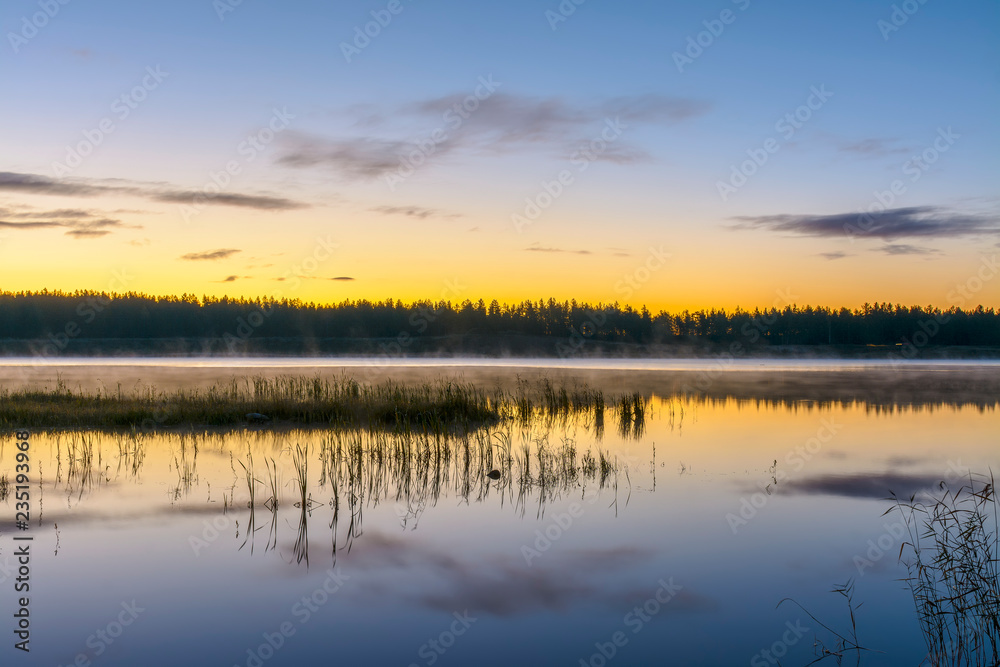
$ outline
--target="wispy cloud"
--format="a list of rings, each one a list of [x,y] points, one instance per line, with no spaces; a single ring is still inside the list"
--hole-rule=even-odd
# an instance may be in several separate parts
[[[353,124],[353,131],[364,130],[366,135],[334,138],[286,132],[280,137],[281,149],[278,162],[290,167],[326,166],[347,179],[373,179],[398,169],[411,153],[423,151],[422,159],[437,159],[457,151],[472,155],[499,154],[528,150],[541,150],[564,157],[572,153],[578,144],[599,135],[606,121],[616,121],[627,127],[633,125],[671,125],[702,115],[711,107],[707,102],[695,99],[654,95],[619,97],[599,102],[573,103],[559,97],[544,98],[502,93],[497,93],[481,101],[479,108],[461,117],[452,110],[467,97],[462,93],[420,100],[383,113],[355,109],[355,113],[364,118]],[[618,141],[601,152],[594,158],[618,164],[629,164],[651,159],[646,150]],[[435,129],[440,131],[431,151],[422,149],[418,142],[433,137]],[[414,136],[412,129],[415,125],[427,128]]]
[[[918,255],[941,254],[940,250],[906,244],[887,244],[876,249],[884,254],[893,255]]]
[[[414,144],[406,141],[392,141],[369,138],[336,139],[332,140],[317,136],[287,131],[280,139],[284,149],[277,162],[286,166],[299,168],[325,165],[349,179],[373,179],[398,168],[403,157],[415,148]]]
[[[100,193],[102,188],[87,184],[79,179],[62,181],[39,175],[10,172],[0,172],[0,191],[14,191],[32,194],[78,196],[93,196]]]
[[[603,547],[591,549],[569,549],[556,561],[541,560],[526,568],[523,558],[498,554],[476,560],[464,560],[445,550],[440,550],[384,533],[374,532],[366,535],[366,557],[359,566],[359,575],[384,577],[388,573],[406,572],[415,585],[403,585],[395,594],[434,611],[450,611],[469,608],[485,614],[501,617],[529,616],[545,612],[563,612],[586,605],[611,610],[629,607],[649,597],[655,591],[647,581],[609,580],[606,572],[627,573],[650,562],[654,555],[651,551],[632,547]],[[716,599],[686,588],[661,609],[664,614],[693,614],[709,612],[719,607]]]
[[[564,253],[584,255],[589,255],[593,253],[588,250],[572,250],[550,247],[543,247],[533,246],[524,249],[525,251],[551,253]]]
[[[823,257],[828,260],[835,260],[844,258],[849,256],[847,253],[839,251],[835,251],[831,252],[819,253],[819,256]]]
[[[14,229],[41,229],[66,226],[63,224],[65,223],[49,221],[29,222],[16,222],[0,220],[0,227],[4,227]]]
[[[333,281],[344,282],[348,282],[357,280],[353,277],[345,276],[330,277],[314,276],[299,276],[299,278],[309,280]],[[288,279],[285,277],[279,277],[273,279],[279,282],[283,282]]]
[[[462,217],[461,214],[451,213],[437,209],[433,209],[416,206],[388,206],[385,205],[373,207],[368,210],[386,215],[401,215],[421,219],[433,218],[435,217],[452,219]]]
[[[261,195],[253,195],[234,193],[225,193],[213,194],[207,198],[203,192],[194,190],[178,190],[159,193],[148,193],[149,198],[158,201],[170,203],[189,204],[194,201],[220,205],[249,208],[261,210],[287,210],[307,208],[307,204],[280,197]]]
[[[140,229],[140,225],[128,225],[117,219],[105,217],[102,212],[77,209],[36,210],[30,207],[19,206],[12,208],[0,208],[0,228],[4,228],[23,231],[42,229],[62,228],[67,230],[64,235],[80,239],[101,237],[110,234],[113,229],[123,228]]]
[[[210,261],[224,259],[228,258],[240,252],[240,249],[219,249],[215,250],[187,253],[179,258],[183,260],[194,261]]]
[[[110,231],[101,229],[73,229],[66,232],[66,235],[77,238],[95,238],[105,236],[111,233]]]
[[[838,142],[838,151],[849,153],[865,157],[881,157],[895,155],[906,154],[910,152],[909,148],[898,145],[898,140],[893,138],[881,138],[875,137],[852,141],[842,141]]]
[[[851,233],[887,240],[910,237],[929,238],[945,238],[1000,233],[1000,224],[996,216],[962,213],[935,206],[922,206],[890,209],[879,213],[861,214],[856,212],[827,215],[808,215],[782,214],[759,216],[741,216],[733,218],[739,222],[734,228],[741,229],[752,228],[810,236],[835,237]]]
[[[188,204],[193,202],[268,210],[289,210],[309,207],[304,203],[276,196],[237,193],[218,193],[207,197],[203,191],[173,188],[160,184],[144,183],[122,179],[99,180],[93,179],[55,179],[41,175],[0,171],[0,192],[17,192],[40,195],[88,197],[114,194],[132,196],[158,202]]]

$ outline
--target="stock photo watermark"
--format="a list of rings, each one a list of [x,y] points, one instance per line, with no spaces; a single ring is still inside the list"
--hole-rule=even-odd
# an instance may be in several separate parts
[[[814,114],[820,110],[834,94],[826,88],[825,84],[810,87],[810,93],[803,104],[779,118],[773,126],[779,137],[770,137],[763,141],[761,146],[746,149],[747,159],[730,167],[730,177],[726,180],[717,180],[716,188],[721,200],[725,202],[740,189],[782,148],[783,142],[787,142],[813,118]]]
[[[683,73],[686,67],[690,66],[710,48],[725,31],[727,26],[732,25],[736,20],[739,14],[728,8],[721,11],[717,18],[707,19],[701,22],[705,29],[693,35],[688,36],[684,51],[673,51],[672,58],[679,73]],[[740,11],[744,11],[751,5],[751,0],[731,0]]]
[[[126,629],[133,625],[145,608],[139,607],[134,599],[129,603],[123,601],[120,605],[122,609],[113,620],[109,621],[104,627],[98,629],[86,639],[85,646],[93,652],[79,652],[72,662],[65,667],[88,667],[122,637]],[[59,667],[64,667],[60,663]]]
[[[63,7],[69,4],[72,0],[39,0],[38,4],[39,10],[30,15],[22,16],[20,30],[16,32],[8,32],[7,37],[12,49],[15,54],[19,53],[22,47],[39,34],[40,30],[44,29],[60,12]]]
[[[614,631],[607,641],[599,641],[594,644],[595,652],[587,657],[579,659],[578,663],[580,667],[606,667],[629,643],[631,638],[626,629],[631,631],[632,636],[639,634],[663,609],[670,602],[683,590],[683,586],[674,582],[673,577],[668,580],[661,579],[657,582],[660,586],[649,598],[642,603],[637,605],[623,617],[622,624],[625,629]]]
[[[551,180],[541,180],[540,189],[536,195],[527,197],[522,211],[511,215],[511,223],[520,234],[525,227],[534,224],[544,211],[548,209],[563,195],[567,188],[574,184],[576,177],[572,169],[563,169]],[[580,146],[570,159],[570,164],[575,168],[576,174],[581,174],[587,170],[592,163],[596,161],[617,141],[628,126],[617,117],[613,119],[605,119],[604,127],[599,135],[587,143]]]
[[[697,377],[694,381],[686,381],[681,388],[681,393],[685,395],[702,394],[706,393],[718,378],[734,367],[738,358],[744,357],[749,353],[748,346],[757,343],[763,335],[769,332],[771,327],[779,320],[775,313],[767,314],[755,315],[741,327],[741,335],[746,338],[747,344],[738,340],[731,343],[727,351],[715,356],[711,367],[700,370]],[[774,311],[793,304],[799,297],[791,292],[790,288],[776,290],[776,297],[772,303]]]
[[[550,9],[545,11],[544,16],[552,31],[556,31],[560,24],[566,21],[576,13],[578,7],[586,3],[588,0],[562,0],[555,9]]]
[[[296,601],[289,609],[290,617],[278,624],[274,631],[261,633],[262,642],[256,646],[252,646],[245,651],[246,659],[241,663],[234,663],[233,667],[261,667],[279,651],[298,630],[293,621],[297,620],[300,627],[306,625],[341,589],[351,577],[337,568],[327,569],[325,580],[309,594]]]
[[[188,203],[179,205],[178,210],[185,224],[190,223],[193,218],[201,213],[213,200],[226,201],[226,191],[235,177],[239,176],[246,165],[251,163],[275,140],[276,136],[288,128],[295,115],[289,113],[287,107],[280,109],[275,107],[267,124],[247,136],[235,147],[238,158],[229,160],[219,171],[209,171],[208,179]]]
[[[502,83],[494,80],[492,74],[479,77],[477,86],[471,94],[452,105],[442,113],[442,126],[436,128],[425,137],[413,143],[413,148],[401,156],[398,167],[391,172],[381,176],[392,192],[421,167],[449,141],[482,105],[495,93]]]
[[[891,35],[901,29],[929,0],[905,0],[901,3],[891,5],[892,11],[887,19],[880,19],[876,22],[876,26],[880,32],[884,41],[888,41]]]
[[[866,549],[863,553],[855,555],[852,560],[859,576],[864,576],[867,570],[872,568],[889,554],[898,558],[904,541],[904,536],[908,536],[909,529],[905,519],[901,518],[895,522],[883,522],[883,532],[876,537],[867,540]],[[948,461],[948,467],[944,472],[944,481],[948,482],[965,477],[969,474],[969,469],[963,466],[961,460]]]
[[[760,651],[751,658],[750,663],[751,667],[767,667],[771,665],[780,665],[780,659],[787,655],[789,649],[799,643],[804,635],[809,632],[809,628],[803,626],[801,620],[797,620],[793,623],[790,621],[786,622],[786,629],[782,636],[767,648]]]
[[[400,331],[389,343],[379,342],[380,353],[371,360],[371,364],[377,366],[391,364],[394,359],[406,356],[406,350],[412,345],[415,338],[425,333],[433,322],[441,316],[441,310],[436,307],[422,307],[417,307],[416,312],[409,314],[408,323],[413,329]],[[452,299],[456,299],[468,288],[460,283],[459,278],[444,281],[445,286],[440,293],[439,302],[448,302]]]
[[[60,331],[48,332],[48,340],[41,344],[31,343],[29,348],[33,358],[47,358],[59,356],[70,346],[71,341],[79,337],[85,332],[86,326],[94,322],[106,309],[112,302],[104,295],[92,295],[81,299],[74,311],[80,320],[75,319],[67,321]],[[112,293],[121,293],[127,291],[127,287],[135,280],[134,276],[129,274],[127,269],[123,268],[112,272],[112,278],[107,284],[108,291]]]
[[[394,18],[403,12],[406,6],[402,0],[390,0],[384,8],[370,11],[372,20],[360,25],[355,26],[352,41],[341,41],[339,47],[348,65],[358,56],[393,22]],[[406,0],[407,4],[413,0]]]
[[[330,260],[340,246],[328,236],[315,238],[316,243],[311,253],[298,262],[291,265],[277,280],[288,283],[287,287],[272,290],[270,297],[275,300],[282,298],[288,290],[297,290],[302,284],[302,280],[314,277],[320,266]],[[271,316],[274,312],[271,305],[263,305],[244,316],[239,316],[236,320],[235,334],[228,331],[223,334],[223,340],[231,354],[240,349]]]
[[[409,667],[418,667],[422,664],[428,666],[434,665],[448,650],[454,646],[458,639],[466,633],[478,619],[470,615],[468,609],[461,612],[453,612],[454,619],[447,628],[435,637],[430,639],[419,647],[417,654],[423,661],[422,663],[411,662]]]
[[[118,123],[125,121],[170,74],[161,70],[161,65],[146,67],[145,74],[138,84],[116,98],[109,107],[114,117],[107,116],[103,118],[94,127],[82,130],[83,139],[75,144],[66,146],[64,162],[52,162],[52,171],[55,177],[67,176],[84,163],[84,159],[89,156],[119,127]]]
[[[655,248],[651,246],[648,249],[648,255],[645,261],[630,273],[626,274],[614,285],[614,291],[625,299],[629,299],[651,279],[653,274],[665,267],[672,254],[663,250],[662,246]]]
[[[730,512],[724,516],[734,536],[743,527],[749,524],[769,502],[772,496],[770,486],[782,483],[790,479],[790,473],[785,471],[784,466],[789,466],[792,473],[800,472],[822,449],[824,445],[830,442],[844,426],[831,419],[824,418],[820,420],[820,426],[814,435],[793,449],[788,451],[782,459],[782,466],[775,465],[772,469],[772,480],[770,484],[757,483],[760,491],[740,498],[740,509],[736,513]]]
[[[908,192],[907,182],[902,179],[894,179],[885,190],[874,190],[873,199],[858,215],[856,224],[845,223],[843,229],[853,244],[855,236],[867,234],[877,229],[879,225],[878,216],[897,204],[897,200]],[[941,157],[944,153],[948,152],[960,137],[949,125],[947,128],[939,127],[935,139],[917,155],[913,155],[901,165],[902,174],[907,176],[910,184],[915,184]]]

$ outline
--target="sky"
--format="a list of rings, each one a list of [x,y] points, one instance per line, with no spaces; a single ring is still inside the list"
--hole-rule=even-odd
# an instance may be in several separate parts
[[[363,299],[518,301],[553,297],[672,310],[806,304],[853,308],[875,301],[938,306],[1000,306],[1000,230],[998,96],[1000,5],[986,1],[827,2],[546,0],[472,3],[455,0],[295,1],[184,0],[162,3],[9,0],[0,7],[0,79],[6,92],[0,111],[0,290],[44,289],[274,297],[323,302]]]

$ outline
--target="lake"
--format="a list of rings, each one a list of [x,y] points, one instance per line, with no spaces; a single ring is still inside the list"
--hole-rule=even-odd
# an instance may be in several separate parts
[[[0,386],[134,389],[138,385],[196,388],[241,375],[352,375],[366,382],[420,383],[460,380],[488,387],[550,379],[555,385],[588,386],[609,394],[639,392],[648,406],[642,421],[590,414],[537,414],[525,423],[507,423],[449,435],[263,425],[242,428],[31,433],[31,521],[28,531],[16,530],[14,490],[0,504],[0,606],[3,664],[87,665],[564,665],[805,665],[816,657],[817,639],[832,649],[837,640],[821,623],[849,636],[850,608],[833,587],[851,580],[863,665],[919,665],[927,652],[898,556],[906,536],[898,514],[884,515],[891,491],[904,498],[1000,468],[1000,364],[989,362],[886,363],[821,360],[559,360],[161,359],[3,360]],[[18,536],[31,535],[31,658],[14,649]],[[16,442],[11,433],[0,439],[0,471],[14,486]]]

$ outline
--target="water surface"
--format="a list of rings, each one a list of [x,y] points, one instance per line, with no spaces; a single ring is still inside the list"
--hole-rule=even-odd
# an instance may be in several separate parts
[[[869,368],[841,362],[770,365],[735,379],[712,360],[669,367],[607,361],[536,370],[543,375],[615,392],[633,383],[652,403],[643,427],[621,428],[610,409],[602,428],[593,416],[538,415],[529,425],[514,424],[448,437],[290,428],[136,433],[35,433],[30,445],[37,464],[32,575],[32,664],[71,665],[78,655],[102,665],[207,665],[501,665],[520,664],[721,665],[758,664],[777,641],[783,665],[807,664],[813,657],[815,638],[833,642],[800,608],[776,603],[790,596],[835,629],[848,629],[848,609],[830,587],[854,577],[861,643],[885,653],[868,655],[862,665],[919,665],[924,653],[912,602],[895,559],[902,539],[892,517],[882,517],[889,489],[905,496],[973,471],[1000,467],[995,366],[957,364]],[[245,366],[162,359],[163,376],[149,375],[148,363],[48,364],[25,380],[13,365],[3,368],[2,385],[50,381],[84,365],[79,384],[131,379],[198,383],[246,372]],[[12,619],[13,497],[0,503],[0,616]],[[476,382],[514,382],[531,363],[477,365],[470,359],[456,375]],[[403,368],[378,366],[373,377],[398,376],[414,381],[455,376],[456,370],[420,362],[418,376]],[[269,360],[252,371],[323,373],[313,360]],[[13,474],[13,439],[0,443],[0,474]],[[307,460],[305,507],[295,457],[301,450]],[[20,660],[9,641],[0,650],[5,665]]]

